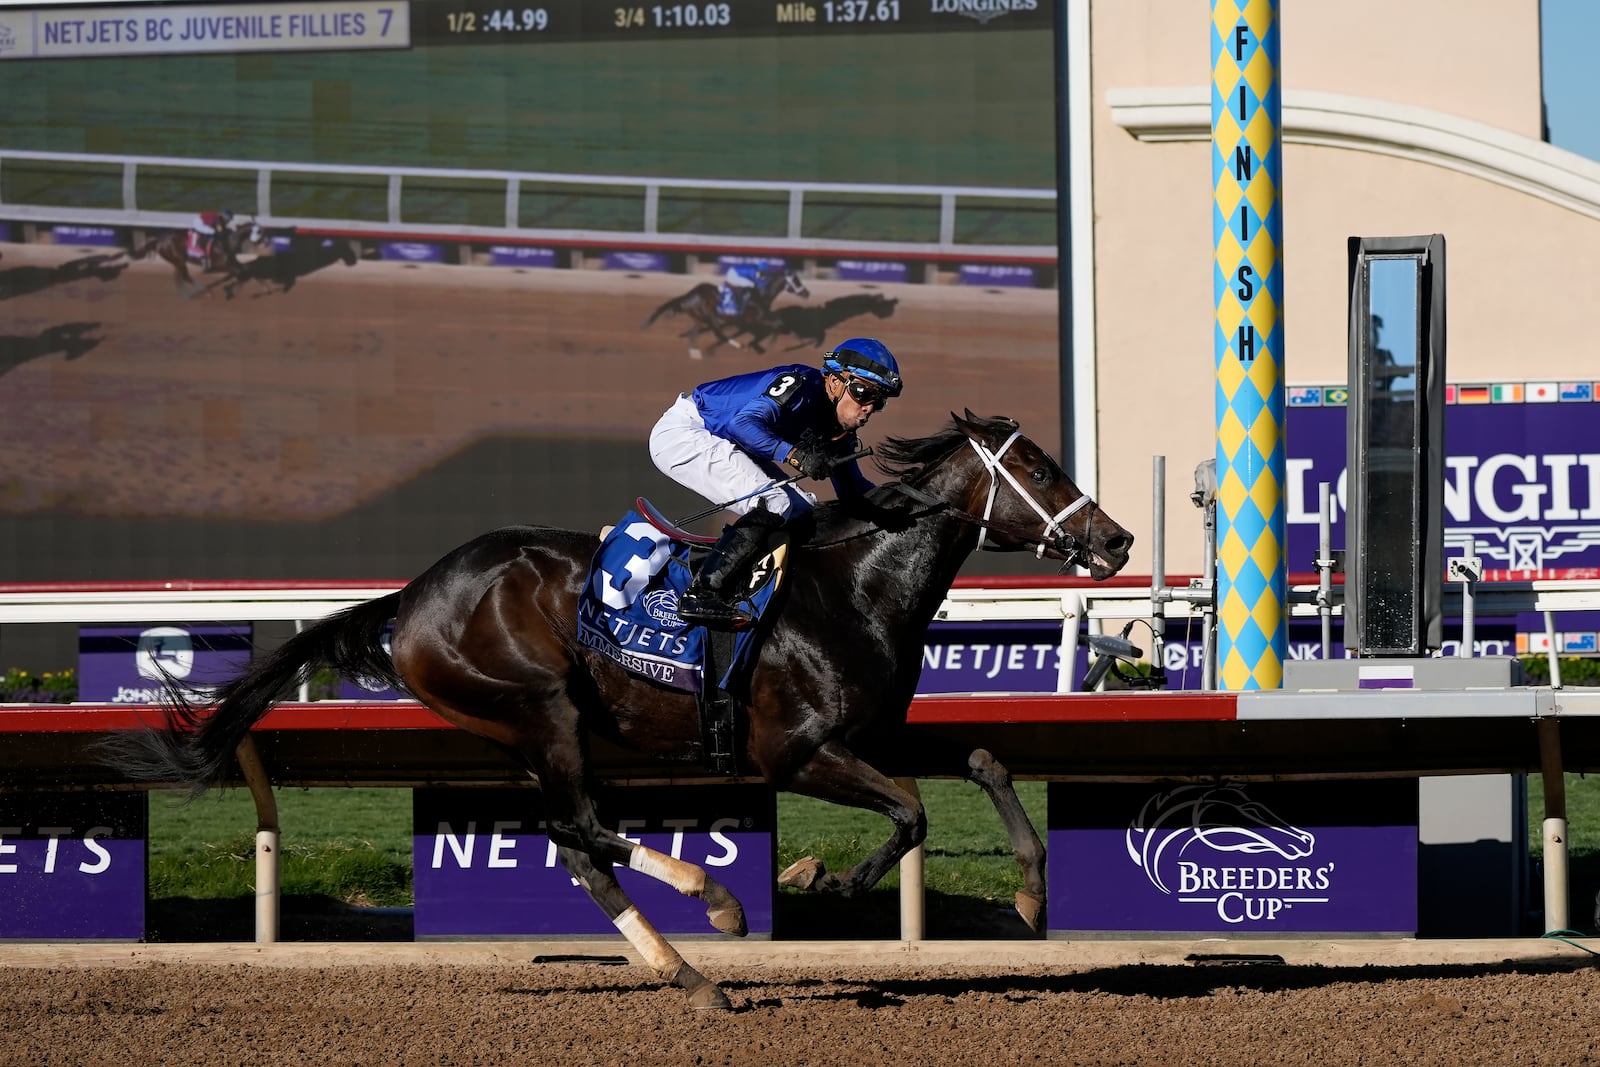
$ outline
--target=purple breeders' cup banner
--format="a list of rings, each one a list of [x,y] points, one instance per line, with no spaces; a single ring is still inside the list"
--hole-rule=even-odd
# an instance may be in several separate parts
[[[502,266],[546,268],[555,268],[559,266],[557,252],[554,248],[522,246],[494,245],[489,248],[491,266]]]
[[[105,247],[114,247],[120,244],[116,230],[108,227],[77,225],[57,225],[52,228],[54,244],[63,245]]]
[[[443,263],[445,258],[442,246],[430,243],[385,241],[380,243],[380,260],[389,261]]]
[[[1018,287],[1033,288],[1036,284],[1036,273],[1034,267],[1023,265],[993,264],[962,264],[959,269],[958,280],[961,285]]]
[[[538,789],[419,789],[414,791],[414,927],[417,938],[488,937],[561,937],[617,934],[610,920],[557,862],[554,846],[544,834]],[[751,935],[772,936],[776,866],[776,810],[773,792],[765,786],[721,785],[714,787],[635,787],[598,791],[597,800],[602,823],[622,835],[667,855],[700,865],[741,900]],[[663,934],[716,934],[706,919],[704,904],[634,870],[618,867],[615,874],[640,910]]]
[[[908,264],[900,261],[840,259],[836,265],[836,275],[839,280],[878,282],[908,282],[910,273]]]
[[[12,224],[5,221],[0,221],[0,242],[6,242],[8,243],[12,241]]]
[[[926,637],[918,694],[982,692],[1055,692],[1057,687],[1061,624],[1044,621],[1020,621],[1014,622],[932,623]]]
[[[604,254],[603,264],[605,270],[616,270],[650,272],[666,272],[670,270],[669,258],[666,254],[640,251],[609,251]]]
[[[1418,783],[1414,780],[1372,780],[1353,789],[1349,782],[1160,784],[1050,783],[1047,879],[1051,887],[1047,925],[1053,936],[1110,933],[1176,936],[1217,935],[1286,936],[1312,934],[1414,934],[1417,927],[1418,875]]]
[[[0,939],[59,940],[96,939],[139,940],[145,935],[147,796],[144,792],[90,793],[63,794],[0,794]]]
[[[250,625],[150,626],[106,625],[79,628],[79,701],[150,705],[162,699],[164,676],[186,685],[203,688],[228,681],[248,665],[252,651]]]

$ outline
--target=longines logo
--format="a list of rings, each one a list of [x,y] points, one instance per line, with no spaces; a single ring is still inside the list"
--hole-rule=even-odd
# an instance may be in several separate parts
[[[931,0],[931,9],[934,14],[958,14],[986,24],[993,19],[1012,12],[1033,11],[1037,9],[1038,0]]]
[[[1328,903],[1334,865],[1313,866],[1300,862],[1312,858],[1316,842],[1313,833],[1290,825],[1236,786],[1183,786],[1153,796],[1146,802],[1125,833],[1128,856],[1160,893],[1176,897],[1180,904],[1212,906],[1224,922],[1271,921],[1295,905]],[[1242,857],[1263,857],[1249,866],[1235,862]]]

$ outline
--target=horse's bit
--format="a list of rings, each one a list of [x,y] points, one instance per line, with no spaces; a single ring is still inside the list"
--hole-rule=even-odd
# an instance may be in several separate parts
[[[991,451],[977,441],[969,438],[968,442],[978,454],[991,476],[991,483],[982,517],[983,521],[977,548],[984,549],[988,531],[993,528],[990,518],[997,494],[999,482],[995,474],[1003,478],[1043,521],[1043,537],[1027,539],[1037,541],[1035,555],[1042,560],[1047,548],[1054,547],[1067,557],[1063,567],[1075,565],[1087,557],[1086,545],[1063,528],[1062,521],[1084,507],[1095,507],[1095,501],[1087,494],[1083,494],[1053,516],[1049,515],[1033,496],[1002,463],[1002,456],[1021,435],[1018,429],[997,450]],[[1092,513],[1086,525],[1086,536],[1092,520]]]

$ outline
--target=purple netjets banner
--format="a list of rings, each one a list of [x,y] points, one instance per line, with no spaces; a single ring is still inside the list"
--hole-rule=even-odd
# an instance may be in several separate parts
[[[1559,577],[1600,577],[1600,407],[1594,403],[1592,382],[1504,386],[1450,386],[1453,395],[1473,401],[1447,404],[1445,422],[1446,457],[1444,477],[1445,559],[1474,553],[1482,559],[1487,576],[1524,580]],[[1286,438],[1286,514],[1290,573],[1311,572],[1317,551],[1319,483],[1329,482],[1333,504],[1331,545],[1343,548],[1346,501],[1346,406],[1327,404],[1328,393],[1343,400],[1343,389],[1290,388]],[[1540,396],[1541,402],[1494,402],[1494,396],[1531,395]]]
[[[1051,889],[1047,926],[1052,935],[1119,934],[1278,936],[1317,934],[1413,934],[1417,926],[1417,843],[1418,787],[1416,780],[1372,780],[1353,788],[1350,782],[1170,785],[1052,783],[1049,787],[1048,878]]]
[[[82,225],[57,225],[52,228],[54,244],[61,245],[107,247],[116,247],[119,243],[117,231],[109,227]]]
[[[79,700],[87,702],[150,704],[163,698],[163,677],[194,687],[214,686],[232,679],[249,663],[251,652],[251,626],[231,625],[84,626],[79,629]]]
[[[139,940],[145,935],[147,796],[142,792],[124,793],[0,794],[0,939],[53,940],[90,939]]]
[[[1032,288],[1036,283],[1036,271],[1032,266],[1007,264],[964,264],[959,267],[958,280],[961,285]]]
[[[1057,690],[1062,624],[1043,621],[934,623],[930,626],[924,649],[922,672],[917,687],[917,693],[1014,692],[1052,692]],[[1080,653],[1079,676],[1084,672],[1083,657]]]
[[[608,918],[558,863],[555,848],[544,832],[540,792],[535,789],[420,789],[414,791],[414,845],[415,933],[418,938],[591,936],[617,933]],[[728,785],[714,787],[637,787],[599,791],[598,804],[603,823],[624,837],[676,858],[697,864],[741,900],[751,935],[771,936],[776,855],[776,811],[773,791],[763,786]],[[642,912],[663,934],[717,934],[706,920],[705,905],[654,879],[620,866],[616,876]]]
[[[495,245],[489,248],[490,265],[497,266],[528,267],[533,268],[555,268],[559,266],[558,255],[554,248],[523,246]]]
[[[908,282],[910,278],[909,265],[904,261],[840,259],[836,264],[836,277],[840,280],[875,282]]]

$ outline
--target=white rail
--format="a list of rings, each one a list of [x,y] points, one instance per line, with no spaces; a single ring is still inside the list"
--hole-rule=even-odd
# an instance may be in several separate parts
[[[713,179],[569,174],[546,172],[400,166],[332,165],[266,161],[27,151],[0,148],[0,173],[8,161],[101,166],[120,171],[120,204],[116,209],[75,204],[19,204],[0,200],[0,217],[28,221],[155,227],[185,226],[190,214],[146,210],[139,206],[138,186],[142,167],[193,171],[196,178],[209,174],[247,173],[254,177],[254,215],[266,224],[338,229],[357,225],[366,232],[414,235],[419,231],[465,239],[528,238],[568,242],[639,239],[641,243],[732,248],[790,248],[820,251],[960,255],[1054,261],[1056,254],[1053,233],[1048,244],[988,245],[957,242],[957,208],[1014,201],[1056,202],[1055,189]],[[807,196],[846,196],[865,206],[891,199],[925,201],[938,210],[937,233],[918,243],[806,237],[804,223]],[[787,199],[784,231],[754,236],[665,232],[660,229],[662,193],[667,190],[775,194]],[[639,194],[637,230],[620,231],[523,227],[518,216],[521,195],[531,187],[635,190]],[[289,175],[362,176],[384,180],[384,219],[360,219],[275,215],[272,206],[275,177]],[[446,181],[462,193],[475,182],[504,199],[504,218],[499,226],[470,226],[405,215],[402,208],[407,182]]]

